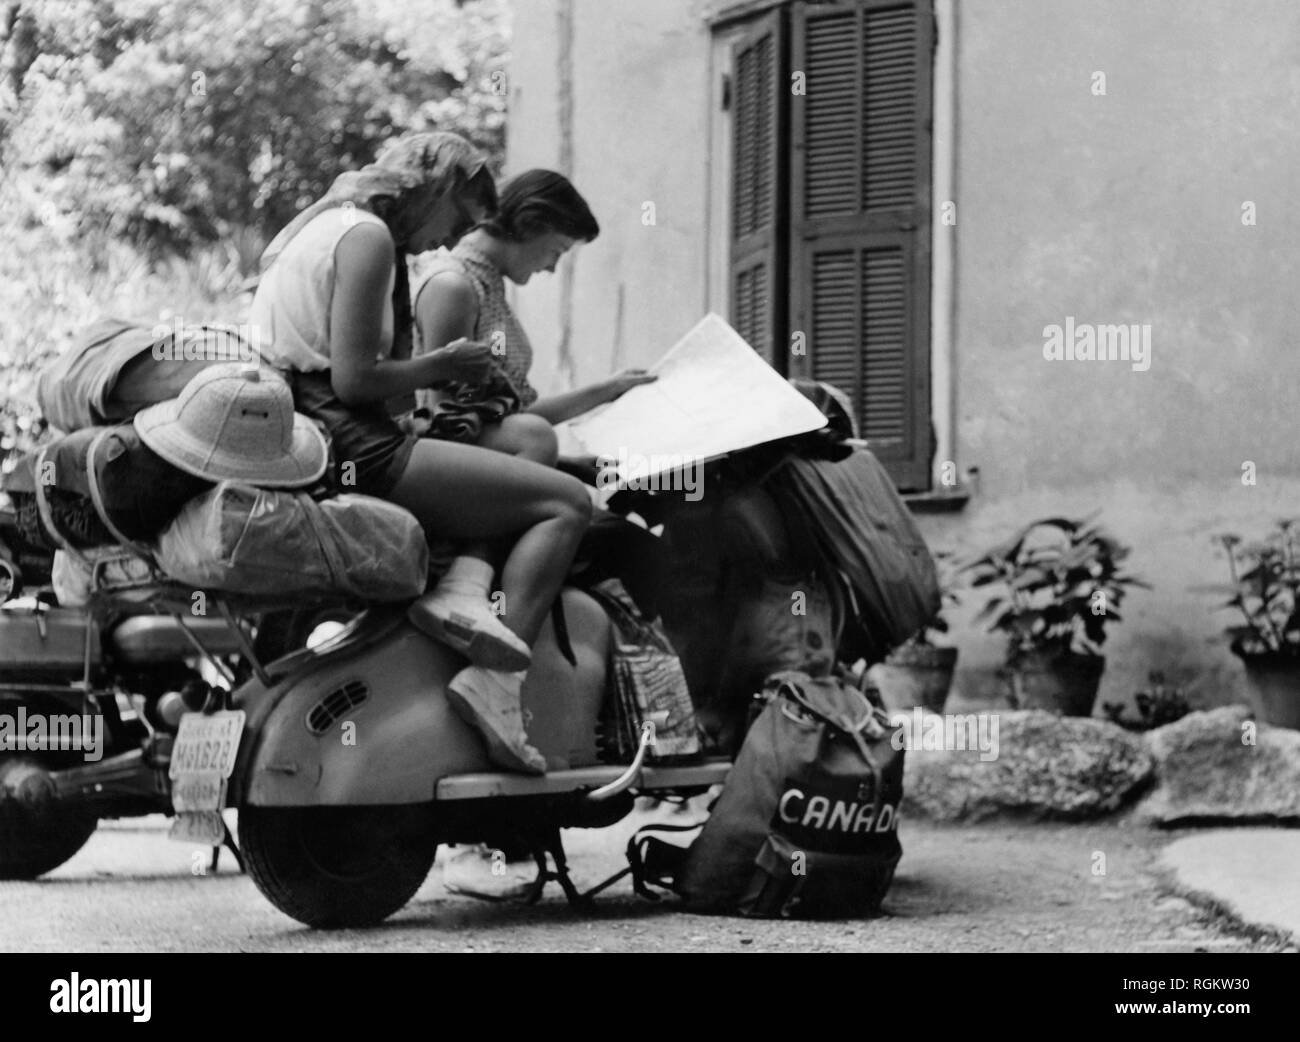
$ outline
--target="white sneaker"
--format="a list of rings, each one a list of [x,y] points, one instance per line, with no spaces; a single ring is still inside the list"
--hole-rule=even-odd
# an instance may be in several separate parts
[[[449,682],[447,692],[448,701],[463,719],[475,727],[486,740],[489,756],[493,763],[508,769],[525,773],[545,774],[547,765],[543,755],[530,744],[524,727],[521,700],[524,672],[506,672],[471,666],[462,670]]]
[[[416,628],[465,655],[476,665],[495,670],[516,671],[526,669],[532,659],[529,647],[494,615],[482,597],[460,591],[435,589],[417,600],[408,608],[407,617]]]

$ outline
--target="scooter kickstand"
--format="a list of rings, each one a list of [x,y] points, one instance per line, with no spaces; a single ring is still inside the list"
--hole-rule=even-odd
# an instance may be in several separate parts
[[[578,891],[568,873],[567,862],[559,830],[555,829],[547,838],[544,844],[533,847],[532,854],[538,868],[538,875],[531,885],[524,902],[527,906],[535,904],[540,900],[547,882],[554,881],[560,885],[569,904],[576,907],[583,907],[592,904],[591,899]],[[549,866],[547,860],[548,852],[555,865],[554,871]]]
[[[237,846],[228,824],[223,819],[224,835],[221,845],[213,846],[210,871],[215,873],[218,867],[220,854],[223,847],[228,848],[231,852],[236,862],[238,869],[242,875],[246,872],[242,855]]]

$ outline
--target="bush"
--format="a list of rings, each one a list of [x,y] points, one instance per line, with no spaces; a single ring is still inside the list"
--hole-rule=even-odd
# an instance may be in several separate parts
[[[25,451],[41,433],[33,397],[35,371],[93,317],[108,314],[154,324],[177,312],[190,321],[243,321],[248,301],[238,291],[269,237],[343,171],[368,163],[380,142],[407,129],[445,129],[463,133],[499,161],[504,148],[506,0],[479,0],[462,8],[450,0],[19,0],[0,0],[0,286],[0,471],[13,451]]]

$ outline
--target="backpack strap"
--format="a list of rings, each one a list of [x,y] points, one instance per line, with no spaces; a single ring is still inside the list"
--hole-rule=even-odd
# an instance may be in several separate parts
[[[90,560],[79,550],[73,547],[70,542],[57,527],[48,498],[48,485],[43,479],[47,458],[54,445],[48,444],[39,450],[35,464],[35,498],[41,522],[47,534],[57,547],[83,567],[89,569],[93,568]]]
[[[157,566],[152,551],[142,543],[136,541],[124,534],[114,522],[107,509],[102,487],[95,463],[98,451],[115,432],[114,428],[109,427],[99,432],[91,442],[86,455],[86,476],[92,502],[100,519],[114,539],[152,566]]]
[[[676,891],[676,881],[690,848],[667,842],[659,837],[660,833],[682,833],[698,831],[704,822],[688,825],[652,824],[638,829],[630,839],[626,851],[634,892],[648,900],[657,901],[662,897],[648,888],[650,884],[669,891]]]

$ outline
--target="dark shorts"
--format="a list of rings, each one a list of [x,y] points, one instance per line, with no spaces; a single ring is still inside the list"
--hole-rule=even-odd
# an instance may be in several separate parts
[[[339,400],[332,387],[329,371],[285,373],[292,388],[296,410],[324,425],[332,441],[333,480],[342,492],[356,492],[381,498],[387,497],[402,475],[409,461],[416,437],[403,432],[381,403],[362,407],[348,406]]]

